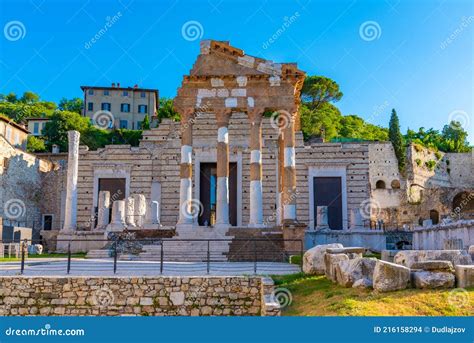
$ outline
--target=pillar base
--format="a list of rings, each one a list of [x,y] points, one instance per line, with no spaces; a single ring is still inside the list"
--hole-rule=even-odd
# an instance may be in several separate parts
[[[265,228],[268,227],[264,224],[248,224],[248,227],[251,228]]]
[[[215,224],[213,227],[217,229],[228,229],[232,226],[228,223],[218,223],[220,224]]]

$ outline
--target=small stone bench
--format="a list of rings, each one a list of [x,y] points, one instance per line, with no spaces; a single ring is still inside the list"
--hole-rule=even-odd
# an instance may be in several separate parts
[[[474,265],[458,265],[456,266],[455,267],[455,272],[457,283],[457,287],[462,288],[470,287],[474,287]]]

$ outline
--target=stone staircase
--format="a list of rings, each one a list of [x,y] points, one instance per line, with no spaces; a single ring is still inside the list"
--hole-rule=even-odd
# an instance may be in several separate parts
[[[98,250],[98,249],[96,250],[91,250],[87,253],[86,258],[89,259],[101,259],[110,258],[109,251],[108,249],[102,250]]]

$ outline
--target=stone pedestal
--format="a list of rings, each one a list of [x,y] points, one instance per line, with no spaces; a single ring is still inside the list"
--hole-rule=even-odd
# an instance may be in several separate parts
[[[107,226],[107,231],[123,231],[126,225],[125,216],[125,201],[123,200],[118,200],[113,202],[112,211],[112,218],[111,223]]]
[[[135,227],[135,202],[134,198],[130,197],[129,197],[125,199],[125,221],[127,226],[130,227]]]
[[[135,194],[132,196],[134,200],[134,215],[135,225],[138,227],[143,227],[145,223],[145,215],[147,211],[147,205],[145,196],[142,194]]]
[[[68,131],[68,162],[67,177],[66,196],[64,216],[64,223],[62,231],[67,232],[75,231],[77,227],[77,190],[78,168],[80,133],[77,131]]]
[[[319,230],[324,230],[329,229],[328,220],[328,207],[326,206],[317,206],[317,210],[316,229]]]
[[[105,229],[108,224],[109,224],[110,220],[110,192],[108,191],[101,191],[99,192],[98,201],[98,210],[97,225],[96,229]]]
[[[363,229],[363,221],[361,213],[359,208],[352,208],[350,212],[350,229]]]
[[[160,210],[159,207],[159,202],[157,201],[150,201],[148,205],[146,213],[145,226],[145,228],[150,229],[148,228],[155,229],[161,227],[161,225],[159,215]]]

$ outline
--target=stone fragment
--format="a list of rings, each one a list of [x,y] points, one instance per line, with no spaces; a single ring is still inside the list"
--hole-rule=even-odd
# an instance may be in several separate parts
[[[328,248],[326,251],[327,253],[332,254],[339,254],[343,253],[345,254],[350,253],[361,254],[365,253],[366,249],[361,247],[343,247],[341,248]]]
[[[449,272],[454,273],[454,269],[453,264],[449,261],[419,261],[421,262],[416,262],[411,265],[411,269],[416,269],[428,271],[434,271]]]
[[[400,290],[404,289],[408,287],[410,283],[410,269],[406,267],[393,263],[377,260],[374,270],[373,277],[373,288],[378,291],[383,292],[391,291]]]
[[[331,243],[333,244],[318,245],[306,251],[303,257],[303,272],[306,274],[321,275],[325,275],[325,267],[324,256],[326,249],[331,248],[342,248],[344,245],[337,243]]]
[[[145,220],[145,216],[147,209],[147,204],[145,196],[142,194],[135,194],[131,197],[133,197],[134,203],[134,217],[135,223],[137,227],[143,227]]]
[[[465,250],[404,250],[397,253],[394,258],[394,263],[396,263],[410,268],[415,262],[426,261],[438,260],[445,261],[450,261],[454,266],[459,265],[467,265],[472,264],[472,260]]]
[[[179,306],[184,304],[185,296],[184,292],[171,292],[170,295],[170,300],[173,304],[175,306]]]
[[[108,191],[101,191],[99,192],[98,201],[98,208],[97,225],[97,229],[103,229],[109,224],[110,220],[110,192]]]
[[[394,263],[394,256],[400,251],[398,250],[382,250],[381,255],[381,260]]]
[[[474,287],[474,265],[459,265],[455,266],[455,273],[457,285],[458,288],[461,288]]]
[[[373,283],[371,279],[369,279],[371,280],[364,278],[358,280],[353,283],[352,288],[372,288]]]
[[[337,282],[337,266],[340,262],[349,260],[349,257],[345,254],[331,254],[325,253],[324,257],[325,263],[325,274],[328,279],[334,282]]]
[[[318,230],[322,230],[329,229],[328,220],[328,207],[326,206],[317,206],[316,211],[316,229]]]
[[[125,199],[125,213],[126,215],[125,220],[127,225],[130,226],[134,227],[135,225],[135,200],[132,198],[134,197],[129,197]]]
[[[350,287],[357,281],[361,279],[368,279],[372,285],[373,274],[375,266],[377,260],[372,258],[358,258],[354,259],[351,259],[339,262],[336,266],[336,278],[338,283],[344,287]]]
[[[449,288],[454,287],[455,279],[454,275],[450,272],[421,271],[414,271],[413,274],[413,284],[415,288],[426,289]]]
[[[474,245],[470,245],[472,246],[469,246],[468,252],[470,255],[472,260],[474,261]]]

